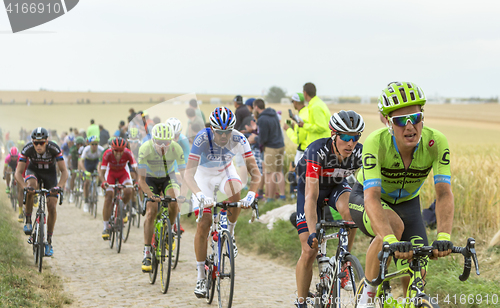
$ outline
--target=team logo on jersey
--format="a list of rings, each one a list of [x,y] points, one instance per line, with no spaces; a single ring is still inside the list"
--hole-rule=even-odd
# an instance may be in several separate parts
[[[435,141],[434,140],[430,140],[429,143],[429,147],[432,147],[434,145]]]
[[[207,135],[208,134],[204,133],[200,135],[195,139],[194,144],[194,145],[198,147],[207,139],[208,139]]]

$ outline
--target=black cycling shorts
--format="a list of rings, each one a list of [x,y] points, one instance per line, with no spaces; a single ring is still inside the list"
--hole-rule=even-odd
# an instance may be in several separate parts
[[[49,190],[52,188],[57,186],[57,176],[56,172],[43,172],[33,168],[28,167],[26,171],[25,178],[25,182],[27,182],[27,180],[31,178],[35,178],[39,184],[39,188],[41,188],[41,184],[43,181],[43,188]]]
[[[178,183],[177,182],[175,174],[170,174],[166,176],[168,177],[157,178],[151,177],[146,177],[146,182],[153,194],[166,196],[167,195],[167,191],[172,188],[177,189],[180,187]],[[176,196],[172,196],[170,197],[174,197]]]

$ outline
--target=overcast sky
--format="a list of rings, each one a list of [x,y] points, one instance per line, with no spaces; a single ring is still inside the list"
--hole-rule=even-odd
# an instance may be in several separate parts
[[[478,96],[487,97],[500,95],[500,80],[498,74],[500,66],[500,1],[421,1],[388,1],[378,0],[342,1],[271,1],[267,0],[235,1],[140,1],[118,0],[81,0],[77,6],[62,17],[30,30],[12,35],[6,11],[0,11],[0,90],[37,90],[41,88],[63,91],[83,91],[205,93],[226,93],[259,94],[265,89],[276,84],[290,92],[301,91],[304,82],[314,82],[320,95],[362,95],[377,96],[388,82],[399,80],[416,82],[429,95],[460,97]]]

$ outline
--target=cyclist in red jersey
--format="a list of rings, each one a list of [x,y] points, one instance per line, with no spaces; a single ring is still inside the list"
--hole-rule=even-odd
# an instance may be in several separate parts
[[[112,210],[112,202],[114,195],[114,190],[108,186],[112,184],[132,185],[132,182],[129,169],[127,164],[130,163],[130,167],[136,172],[137,164],[131,151],[125,147],[127,143],[123,138],[119,137],[112,141],[111,147],[104,152],[102,160],[101,169],[99,170],[99,174],[102,184],[102,188],[106,190],[103,212],[103,223],[104,229],[102,233],[102,237],[105,241],[109,239],[110,231],[110,227],[108,223]],[[123,203],[126,204],[129,202],[133,192],[132,188],[124,188]]]

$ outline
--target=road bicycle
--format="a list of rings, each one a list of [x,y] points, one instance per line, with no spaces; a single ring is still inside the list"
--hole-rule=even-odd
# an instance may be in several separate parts
[[[123,229],[129,227],[126,225],[130,223],[128,220],[124,222],[126,218],[124,208],[125,210],[124,204],[122,200],[122,189],[127,188],[133,188],[133,185],[112,184],[108,184],[109,187],[114,188],[113,208],[111,216],[109,220],[110,232],[110,241],[109,245],[112,250],[114,243],[116,239],[116,245],[117,253],[120,253],[122,244],[124,238]]]
[[[89,188],[89,210],[90,214],[94,216],[95,219],[97,214],[98,198],[98,189],[99,189],[98,185],[98,181],[99,177],[98,172],[95,170],[90,174],[91,180]]]
[[[132,207],[132,224],[137,226],[137,228],[140,228],[140,217],[145,215],[145,204],[144,199],[145,199],[144,195],[137,184],[134,184],[135,198],[136,202],[135,203],[135,207]]]
[[[10,192],[8,196],[11,201],[12,209],[13,207],[14,211],[16,210],[18,203],[18,199],[17,182],[14,177],[14,172],[7,172],[4,174],[10,174],[11,176]]]
[[[319,247],[317,259],[319,271],[319,281],[316,285],[316,292],[314,295],[313,307],[318,308],[333,308],[350,307],[355,302],[357,287],[364,276],[363,268],[358,259],[348,251],[348,236],[351,230],[358,227],[351,221],[336,221],[330,222],[326,221],[326,211],[329,211],[328,199],[324,199],[320,213],[320,220],[316,225],[316,231]],[[335,256],[327,257],[327,241],[332,239],[338,239],[338,244]],[[338,232],[327,234],[327,230],[333,228],[337,228]]]
[[[46,216],[45,212],[46,196],[48,194],[52,191],[42,188],[37,190],[33,190],[33,192],[38,194],[39,201],[38,203],[39,205],[36,214],[35,221],[33,227],[32,232],[28,240],[28,243],[33,245],[33,253],[35,265],[38,265],[38,270],[41,274],[42,270],[43,258],[45,255],[45,244],[46,244],[44,240],[45,236]],[[24,188],[23,199],[23,204],[26,204],[26,200],[28,188]],[[62,190],[57,190],[60,194],[59,205],[61,205],[63,201],[63,194]]]
[[[163,294],[167,293],[170,280],[171,270],[175,267],[172,265],[177,263],[179,257],[180,237],[175,240],[171,222],[170,221],[168,208],[171,202],[176,202],[176,198],[171,198],[170,196],[160,197],[161,201],[158,204],[158,210],[155,222],[155,227],[151,244],[151,254],[152,270],[149,274],[150,283],[153,284],[155,283],[158,271],[158,264],[160,268],[161,290]],[[145,198],[145,202],[155,202],[152,198]]]
[[[78,170],[73,170],[73,173],[75,173],[75,180],[72,195],[73,193],[73,199],[75,203],[75,207],[80,208],[81,208],[83,196],[83,188],[82,190],[83,182],[82,178],[83,172],[84,171]]]
[[[208,304],[212,303],[216,286],[217,288],[219,308],[231,308],[234,293],[235,271],[235,262],[234,255],[233,238],[228,229],[227,209],[231,207],[241,207],[242,202],[218,202],[214,201],[212,211],[213,219],[209,234],[210,244],[210,251],[205,262],[206,280],[207,278],[206,289],[206,300]],[[253,212],[251,222],[256,218],[259,219],[258,204],[256,199],[252,205]],[[198,223],[203,214],[203,208],[204,200],[201,200],[197,221]],[[220,212],[216,211],[218,207],[222,210]]]
[[[380,265],[380,271],[378,277],[372,281],[372,285],[378,285],[375,298],[375,306],[382,308],[439,308],[439,304],[430,299],[428,295],[424,293],[425,282],[420,271],[428,264],[429,257],[433,255],[433,246],[413,246],[413,257],[409,262],[409,267],[390,273],[388,273],[387,266],[388,260],[395,253],[391,246],[386,241],[379,255]],[[471,258],[474,262],[476,273],[479,276],[479,266],[475,249],[475,240],[472,238],[468,238],[467,243],[465,247],[458,247],[454,246],[451,253],[459,253],[463,255],[464,259],[464,268],[463,273],[458,277],[462,281],[466,281],[470,275],[471,267]],[[394,298],[391,292],[390,280],[406,276],[410,276],[410,281],[406,293],[406,298],[403,300]],[[358,294],[362,294],[364,283],[358,291]]]

